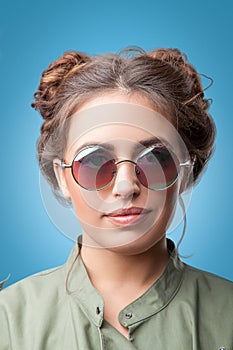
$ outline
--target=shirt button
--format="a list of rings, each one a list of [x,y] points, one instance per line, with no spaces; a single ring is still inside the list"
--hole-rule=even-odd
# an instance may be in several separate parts
[[[98,306],[96,309],[96,313],[98,316],[101,312],[100,308]]]
[[[125,314],[125,318],[129,319],[132,318],[132,313],[130,312]]]

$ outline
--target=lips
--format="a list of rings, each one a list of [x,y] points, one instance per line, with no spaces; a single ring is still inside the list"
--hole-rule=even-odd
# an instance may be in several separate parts
[[[136,215],[140,215],[143,211],[143,214],[149,212],[147,209],[138,207],[132,207],[130,208],[120,209],[115,211],[108,214],[106,215],[108,216],[115,217],[119,216]]]
[[[146,214],[150,212],[148,209],[136,207],[130,207],[132,208],[121,209],[117,210],[106,215],[105,216],[111,223],[118,226],[133,225],[137,224],[140,222],[145,220],[147,216]]]

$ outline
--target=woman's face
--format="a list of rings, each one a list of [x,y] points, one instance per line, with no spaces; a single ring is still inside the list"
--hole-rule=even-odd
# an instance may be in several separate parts
[[[55,165],[55,170],[61,190],[66,198],[70,198],[75,212],[83,230],[83,243],[89,246],[109,249],[126,254],[133,254],[146,251],[165,237],[166,230],[173,216],[182,183],[182,173],[171,187],[159,191],[147,188],[140,181],[135,172],[135,165],[131,162],[123,162],[117,165],[117,172],[111,183],[101,190],[88,190],[79,186],[74,179],[70,168],[62,169],[59,165]],[[150,146],[139,142],[154,139],[152,143],[161,146],[161,140],[165,140],[181,160],[184,155],[179,137],[176,131],[166,117],[153,110],[151,102],[141,95],[137,94],[127,96],[120,93],[106,93],[100,97],[96,97],[82,106],[71,118],[67,145],[64,159],[66,164],[71,164],[78,151],[89,145],[101,144],[104,148],[111,147],[110,153],[115,161],[128,160],[135,160],[138,154]],[[130,209],[134,207],[134,212],[126,213],[116,216],[116,210]]]

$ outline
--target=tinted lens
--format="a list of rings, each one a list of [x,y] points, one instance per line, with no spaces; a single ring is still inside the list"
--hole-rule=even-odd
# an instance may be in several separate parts
[[[179,170],[179,163],[175,155],[170,152],[165,146],[156,146],[153,148],[143,152],[141,157],[138,158],[136,169],[137,175],[141,183],[145,186],[151,189],[160,190],[167,188],[173,184],[176,180],[178,176]]]
[[[98,146],[90,147],[84,149],[78,153],[74,160],[72,165],[72,169],[73,175],[76,181],[83,187],[87,189],[99,189],[106,186],[107,184],[111,182],[115,172],[115,164],[113,158],[109,152]]]

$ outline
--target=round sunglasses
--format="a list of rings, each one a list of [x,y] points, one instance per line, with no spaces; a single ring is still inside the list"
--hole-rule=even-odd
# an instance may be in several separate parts
[[[153,145],[142,151],[137,157],[135,161],[129,160],[123,160],[116,162],[110,151],[103,147],[98,145],[90,145],[79,151],[75,156],[71,164],[67,164],[63,161],[61,161],[61,167],[64,169],[71,167],[72,175],[77,184],[83,188],[90,191],[102,190],[112,183],[117,173],[117,166],[123,162],[129,162],[134,164],[134,169],[137,176],[142,185],[149,189],[156,190],[164,190],[172,186],[177,181],[182,166],[190,166],[191,162],[190,160],[181,163],[173,152],[163,145]]]

